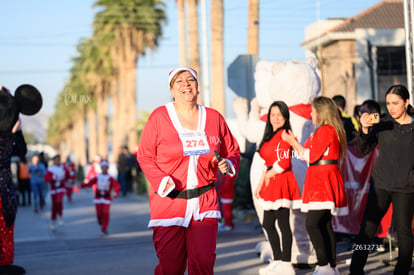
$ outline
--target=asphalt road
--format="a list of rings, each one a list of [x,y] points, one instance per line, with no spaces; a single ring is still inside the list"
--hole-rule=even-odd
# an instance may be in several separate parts
[[[15,264],[23,266],[28,275],[72,275],[76,274],[85,275],[143,275],[152,274],[157,261],[152,241],[152,231],[147,228],[149,214],[148,197],[129,194],[127,197],[118,197],[111,206],[111,219],[107,236],[101,233],[95,217],[95,211],[90,190],[82,190],[81,194],[75,194],[72,204],[65,200],[64,207],[64,225],[59,227],[54,231],[49,230],[50,216],[50,200],[42,213],[35,213],[31,207],[19,207],[15,228]],[[218,232],[216,256],[215,275],[256,275],[261,267],[265,266],[257,256],[255,249],[256,243],[265,239],[253,210],[249,211],[235,211],[235,230],[228,232]],[[366,269],[366,274],[392,274],[393,268],[384,264],[381,260],[390,258],[388,252],[375,252],[370,257]],[[350,241],[345,239],[338,242],[338,266],[341,274],[348,274],[348,267],[346,260],[350,258]],[[313,268],[300,269],[296,268],[296,274],[312,274]],[[395,257],[396,251],[391,256]]]

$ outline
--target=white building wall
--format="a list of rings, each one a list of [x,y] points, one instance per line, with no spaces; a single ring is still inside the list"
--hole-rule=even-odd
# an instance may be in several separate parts
[[[377,66],[376,59],[376,47],[381,46],[405,46],[405,34],[404,29],[356,29],[355,32],[356,49],[357,63],[355,67],[356,83],[357,102],[362,102],[367,99],[372,99],[371,85],[370,80],[370,72],[369,67],[367,64],[369,60],[368,51],[368,41],[370,41],[372,48],[372,54],[374,73],[374,86],[375,100],[378,100],[377,96],[378,94],[378,89],[377,85],[378,81],[376,70]]]

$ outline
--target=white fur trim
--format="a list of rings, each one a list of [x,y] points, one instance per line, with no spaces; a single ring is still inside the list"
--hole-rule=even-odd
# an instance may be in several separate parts
[[[229,204],[233,203],[233,199],[224,198],[220,198],[220,202],[224,204]]]
[[[196,71],[191,68],[187,67],[180,67],[173,69],[169,74],[169,86],[171,83],[171,81],[176,74],[180,71],[186,71],[190,72],[197,81],[198,81],[198,76]]]
[[[236,172],[235,168],[234,167],[234,166],[230,160],[226,159],[225,159],[228,164],[229,164],[231,172],[227,173],[227,175],[233,177],[231,176],[235,176]]]
[[[343,216],[348,215],[349,211],[348,207],[347,206],[339,208],[335,207],[335,206],[334,202],[330,201],[320,201],[322,202],[312,201],[314,202],[304,203],[302,204],[301,209],[302,212],[307,212],[310,210],[322,210],[327,209],[325,210],[330,210],[332,215],[335,216]]]
[[[164,219],[158,219],[150,220],[149,225],[148,223],[148,228],[150,228],[158,226],[168,227],[169,226],[179,226],[188,227],[190,223],[186,221],[186,217],[174,217],[176,218]],[[208,211],[200,214],[198,218],[195,220],[202,220],[205,218],[221,218],[221,214],[220,211],[214,210],[210,211]]]
[[[285,169],[284,169],[278,165],[278,161],[276,161],[273,165],[273,169],[275,170],[277,174],[279,174],[285,171]]]
[[[170,176],[167,176],[162,179],[157,192],[161,197],[165,197],[175,188],[175,184]],[[167,183],[170,179],[174,184],[174,185],[164,192],[165,186],[166,188]]]
[[[258,201],[262,207],[263,210],[276,210],[283,207],[284,208],[299,209],[301,206],[301,200],[292,200],[294,201],[287,199],[279,199],[275,201],[266,201],[261,198],[260,197]]]
[[[303,160],[309,163],[310,157],[310,149],[305,149],[303,153]],[[301,155],[300,157],[302,157]]]

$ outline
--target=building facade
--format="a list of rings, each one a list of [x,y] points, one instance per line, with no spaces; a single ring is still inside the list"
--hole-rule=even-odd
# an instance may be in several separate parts
[[[400,84],[407,85],[405,46],[404,15],[403,0],[383,0],[354,16],[346,19],[330,19],[313,24],[306,29],[305,40],[301,46],[305,49],[308,56],[315,56],[318,61],[322,84],[321,94],[330,97],[339,94],[343,95],[347,100],[347,112],[352,114],[354,105],[360,104],[367,99],[374,99],[383,104],[385,100],[385,92],[388,87],[394,84]]]

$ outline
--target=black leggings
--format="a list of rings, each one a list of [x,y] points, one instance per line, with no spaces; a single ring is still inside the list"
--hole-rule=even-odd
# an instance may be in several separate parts
[[[403,275],[408,274],[411,266],[413,249],[413,241],[411,227],[411,223],[413,218],[414,208],[414,193],[391,192],[380,188],[376,188],[373,183],[371,184],[360,230],[355,244],[371,244],[383,217],[386,214],[391,202],[393,207],[392,221],[397,233],[398,243],[398,261],[393,274]],[[355,249],[353,253],[350,269],[351,274],[364,274],[363,269],[367,261],[367,259],[370,249],[360,250]]]
[[[291,260],[292,238],[292,234],[289,222],[290,209],[286,208],[280,208],[277,210],[268,210],[264,211],[263,222],[263,228],[266,230],[268,237],[273,253],[273,260],[280,260],[290,262]],[[280,238],[277,231],[275,223],[277,219],[278,223],[278,226],[281,232],[282,238],[282,249],[280,243]]]
[[[331,220],[332,216],[329,210],[310,210],[306,217],[306,227],[311,241],[315,249],[318,261],[318,265],[323,266],[329,263],[332,267],[336,267],[336,241],[332,226]]]

